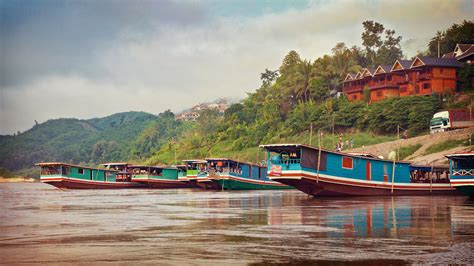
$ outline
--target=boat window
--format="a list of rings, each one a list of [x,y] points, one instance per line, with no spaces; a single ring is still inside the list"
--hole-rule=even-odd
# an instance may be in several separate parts
[[[78,168],[78,174],[84,174],[84,169],[82,168]]]
[[[342,158],[342,168],[351,169],[353,169],[353,158],[344,156]]]
[[[307,168],[318,170],[319,151],[315,149],[304,149],[302,153],[301,164],[302,167]],[[327,158],[327,153],[325,152],[321,152],[321,156],[320,158],[321,160],[319,164],[319,170],[324,171],[326,170]]]
[[[59,166],[43,166],[41,170],[41,175],[49,175],[60,174],[60,170]]]

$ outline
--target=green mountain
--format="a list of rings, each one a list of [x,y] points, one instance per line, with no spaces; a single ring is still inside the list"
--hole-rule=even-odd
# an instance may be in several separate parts
[[[49,120],[15,136],[0,136],[0,166],[12,171],[16,171],[33,167],[34,163],[44,161],[62,161],[74,163],[95,164],[111,161],[121,161],[128,160],[141,161],[159,149],[161,145],[173,137],[182,126],[181,122],[175,121],[173,112],[167,111],[158,115],[141,112],[128,112],[114,114],[110,116],[85,120],[75,119],[59,119]]]

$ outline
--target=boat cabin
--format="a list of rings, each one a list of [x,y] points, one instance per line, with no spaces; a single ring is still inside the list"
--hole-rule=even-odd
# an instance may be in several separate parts
[[[455,181],[460,180],[474,180],[474,152],[466,152],[468,153],[451,154],[446,156],[449,160],[449,171],[451,180]],[[473,186],[474,182],[471,181]]]
[[[187,166],[185,165],[176,165],[174,166],[178,171],[178,177],[186,177],[187,175]]]
[[[424,165],[410,165],[410,183],[450,183],[449,176],[449,168],[444,166]]]
[[[207,166],[207,162],[206,160],[196,159],[192,159],[188,160],[183,160],[184,163],[185,161],[186,169],[186,176],[189,178],[195,178],[199,176],[206,176],[207,174],[206,170]]]
[[[66,163],[56,162],[46,162],[44,163],[38,163],[35,165],[41,167],[41,171],[40,173],[41,177],[65,177],[69,178],[86,180],[101,181],[116,182],[116,175],[118,171],[114,170],[94,168],[76,165]]]
[[[118,171],[116,175],[116,181],[119,182],[131,182],[131,173],[129,172],[129,168],[130,164],[129,163],[121,162],[113,162],[111,163],[105,163],[101,165],[105,167],[105,168],[114,170]]]
[[[180,171],[176,168],[171,168],[163,166],[153,166],[137,165],[133,165],[131,166],[130,167],[132,176],[132,180],[135,179],[164,179],[177,180],[178,178],[178,171]]]
[[[406,162],[397,162],[376,158],[369,156],[337,152],[321,149],[301,144],[272,144],[270,145],[260,145],[260,147],[267,150],[267,169],[270,175],[277,176],[303,171],[309,175],[318,176],[319,174],[339,178],[348,178],[368,181],[391,182],[393,173],[395,174],[394,178],[394,182],[401,183],[410,183],[410,164]]]
[[[258,180],[267,179],[267,174],[266,167],[254,164],[242,162],[236,160],[225,158],[206,158],[208,165],[209,176],[220,175],[229,175],[233,176]]]

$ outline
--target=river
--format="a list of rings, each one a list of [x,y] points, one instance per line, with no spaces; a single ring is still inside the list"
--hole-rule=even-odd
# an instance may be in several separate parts
[[[0,183],[0,263],[8,264],[19,263],[77,264],[100,263],[201,264],[250,264],[254,265],[290,263],[300,265],[311,263],[325,265],[342,262],[354,265],[364,265],[420,263],[474,263],[474,201],[466,197],[404,197],[310,198],[297,190],[275,191],[250,191],[216,192],[187,189],[165,190],[60,190],[48,185],[39,183]]]

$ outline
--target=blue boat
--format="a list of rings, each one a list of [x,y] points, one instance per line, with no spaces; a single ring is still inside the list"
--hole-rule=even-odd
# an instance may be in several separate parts
[[[384,160],[368,154],[355,154],[336,152],[301,144],[272,144],[259,146],[267,150],[268,175],[270,179],[287,185],[293,186],[307,194],[314,196],[366,196],[417,195],[455,195],[460,193],[451,186],[447,175],[443,178],[434,177],[432,169],[412,165],[408,162]],[[429,178],[420,178],[425,175]]]

